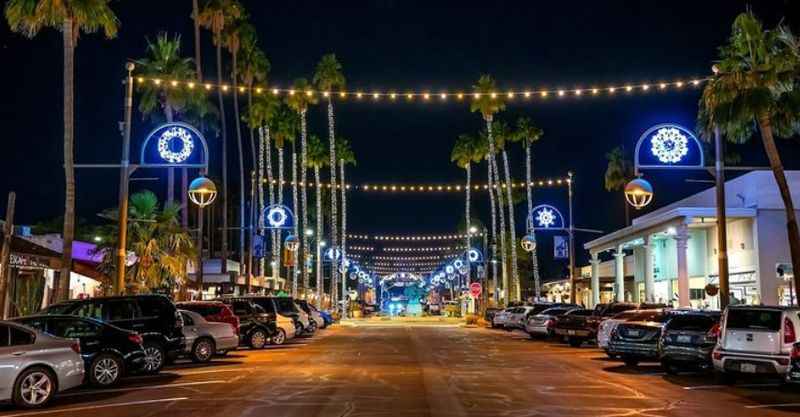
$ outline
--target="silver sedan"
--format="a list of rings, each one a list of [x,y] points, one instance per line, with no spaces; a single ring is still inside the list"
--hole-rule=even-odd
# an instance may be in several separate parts
[[[209,362],[216,352],[221,352],[237,349],[239,342],[239,338],[231,324],[219,322],[210,322],[206,320],[199,314],[191,311],[183,310],[179,310],[184,323],[183,330],[183,334],[185,339],[186,353],[194,362]]]
[[[80,354],[80,346],[78,341],[57,338],[16,323],[0,321],[0,401],[11,400],[15,405],[25,408],[37,408],[45,406],[58,392],[81,385],[84,378],[84,362]]]

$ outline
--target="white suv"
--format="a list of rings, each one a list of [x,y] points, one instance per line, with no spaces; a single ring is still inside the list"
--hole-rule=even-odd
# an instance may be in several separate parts
[[[798,341],[798,330],[800,330],[800,310],[796,307],[764,306],[730,306],[724,312],[719,327],[719,336],[712,354],[713,363],[716,370],[725,374],[770,374],[783,377],[789,369],[793,344]]]

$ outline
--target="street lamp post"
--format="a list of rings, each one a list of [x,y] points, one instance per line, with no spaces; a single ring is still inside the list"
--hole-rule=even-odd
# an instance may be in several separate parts
[[[133,93],[133,81],[132,72],[136,66],[130,62],[126,64],[126,69],[128,73],[125,81],[126,89],[124,108],[124,123],[120,171],[118,205],[119,238],[117,251],[116,276],[114,290],[115,294],[120,294],[124,293],[125,283],[127,252],[126,244],[127,240],[128,204],[130,165],[130,145]]]
[[[191,182],[188,190],[189,198],[198,208],[198,240],[197,247],[198,251],[197,258],[197,263],[195,269],[196,278],[199,297],[202,301],[203,287],[203,262],[202,258],[203,246],[203,208],[213,203],[217,196],[217,190],[215,184],[208,177],[201,176]]]

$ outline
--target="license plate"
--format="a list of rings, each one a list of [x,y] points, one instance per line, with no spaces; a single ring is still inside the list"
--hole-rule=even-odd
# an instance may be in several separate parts
[[[576,334],[575,330],[568,330],[567,334],[570,335],[574,335]]]
[[[681,335],[677,336],[677,342],[682,343],[690,343],[691,341],[691,336],[685,335]]]
[[[754,364],[750,364],[744,363],[740,365],[740,371],[744,373],[755,373],[756,371],[756,365]]]
[[[636,330],[629,330],[628,333],[628,335],[636,337],[640,336],[640,331]]]

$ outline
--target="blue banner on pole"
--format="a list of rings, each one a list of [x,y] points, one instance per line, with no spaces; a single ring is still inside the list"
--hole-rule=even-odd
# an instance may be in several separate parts
[[[265,240],[263,236],[259,235],[253,235],[253,256],[258,259],[266,257],[266,253]]]
[[[566,236],[558,235],[554,235],[554,259],[569,259],[569,249],[568,240]]]

